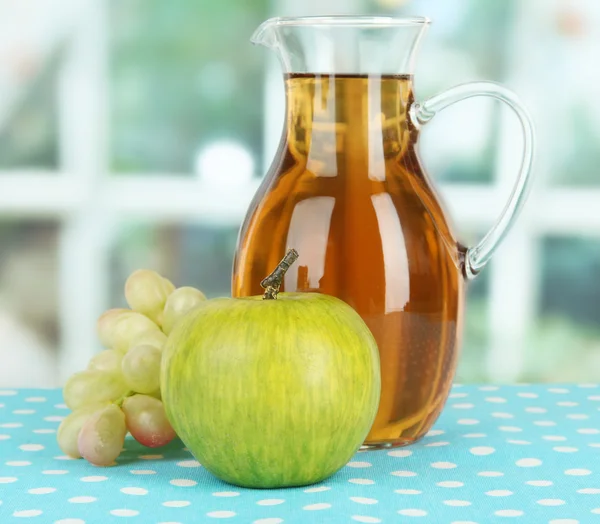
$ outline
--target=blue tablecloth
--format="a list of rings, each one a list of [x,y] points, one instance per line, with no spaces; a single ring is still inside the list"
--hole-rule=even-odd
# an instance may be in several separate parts
[[[504,522],[567,524],[600,522],[600,387],[593,385],[565,385],[557,386],[455,386],[443,414],[434,429],[422,441],[410,447],[393,450],[360,452],[338,474],[316,486],[281,490],[247,490],[228,485],[214,478],[176,441],[159,450],[150,450],[129,439],[116,467],[100,468],[63,456],[55,442],[55,432],[61,419],[68,413],[58,390],[0,390],[0,524],[23,522],[67,524],[127,522],[142,523],[210,523],[219,521],[254,524],[301,523],[385,523],[488,524]]]

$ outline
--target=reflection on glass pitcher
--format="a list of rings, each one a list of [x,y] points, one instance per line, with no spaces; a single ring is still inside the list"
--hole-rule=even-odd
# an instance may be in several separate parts
[[[382,374],[382,395],[378,415],[365,444],[372,447],[404,445],[422,437],[436,420],[447,397],[455,371],[463,315],[464,281],[476,277],[505,235],[523,205],[530,180],[533,140],[532,123],[513,93],[497,84],[482,81],[458,86],[421,103],[414,102],[413,73],[416,48],[429,22],[426,18],[342,17],[271,18],[260,26],[252,40],[276,51],[284,70],[287,105],[286,124],[278,152],[271,167],[251,205],[242,228],[234,266],[233,296],[260,295],[259,281],[278,263],[289,246],[301,253],[295,269],[288,272],[284,285],[286,291],[316,291],[337,296],[356,309],[371,329],[379,344]],[[468,249],[457,242],[430,181],[422,168],[416,149],[420,128],[432,119],[436,112],[458,101],[483,94],[506,102],[521,120],[525,143],[523,161],[513,192],[497,223],[477,246]]]

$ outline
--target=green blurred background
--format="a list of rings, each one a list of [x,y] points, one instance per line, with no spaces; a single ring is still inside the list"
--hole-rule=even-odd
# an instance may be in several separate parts
[[[433,19],[416,71],[417,97],[426,97],[461,82],[480,79],[500,81],[518,92],[533,114],[538,133],[537,182],[526,214],[498,256],[469,289],[465,336],[458,380],[463,382],[526,381],[595,381],[600,375],[600,99],[594,91],[599,84],[600,4],[594,1],[368,0],[305,2],[290,0],[123,0],[67,1],[59,8],[46,0],[38,0],[38,9],[26,9],[16,0],[4,0],[0,5],[0,210],[0,356],[7,365],[0,369],[0,386],[57,385],[73,370],[83,366],[93,346],[93,316],[104,308],[121,305],[123,280],[136,267],[152,267],[171,277],[176,284],[200,286],[209,296],[229,294],[231,263],[239,225],[257,183],[274,154],[283,120],[283,97],[276,64],[266,50],[250,46],[249,37],[262,20],[277,15],[352,13],[395,15],[425,15]],[[462,240],[472,242],[484,234],[506,200],[519,157],[519,135],[507,110],[493,102],[475,99],[448,109],[422,135],[422,157],[445,197]],[[194,191],[211,203],[216,206],[194,214]]]

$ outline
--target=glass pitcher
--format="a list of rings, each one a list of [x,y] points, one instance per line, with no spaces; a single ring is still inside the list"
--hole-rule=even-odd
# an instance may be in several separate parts
[[[277,154],[249,209],[241,231],[234,265],[232,292],[235,297],[261,294],[260,281],[275,267],[288,248],[295,248],[301,256],[285,277],[283,288],[287,291],[312,291],[335,295],[354,307],[372,330],[381,352],[382,392],[378,414],[365,444],[371,447],[401,446],[419,439],[431,428],[447,399],[455,370],[463,320],[465,282],[479,273],[514,222],[523,205],[531,178],[533,131],[529,116],[512,92],[492,82],[474,82],[458,86],[422,102],[414,100],[413,73],[416,50],[430,20],[423,18],[407,18],[337,16],[269,19],[258,28],[251,41],[276,51],[283,67],[287,106],[285,126]],[[429,177],[424,172],[416,150],[420,130],[440,110],[460,100],[484,94],[507,103],[517,115],[523,128],[524,150],[521,168],[509,201],[494,226],[476,246],[468,248],[457,242]]]

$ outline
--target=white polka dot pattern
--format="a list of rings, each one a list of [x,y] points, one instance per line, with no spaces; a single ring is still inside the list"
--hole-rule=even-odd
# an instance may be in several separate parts
[[[361,461],[350,461],[352,462],[348,462],[346,466],[348,467],[355,468],[368,468],[372,466],[373,465],[369,462]]]
[[[347,481],[354,484],[365,485],[370,485],[375,484],[375,481],[371,479],[355,478],[351,479]]]
[[[120,491],[125,494],[130,495],[144,495],[148,494],[148,490],[144,488],[138,487],[125,487],[120,489]]]
[[[405,516],[412,517],[423,517],[427,515],[427,511],[426,511],[422,509],[403,509],[398,511],[398,514]]]
[[[55,443],[57,427],[69,412],[56,390],[0,390],[0,506],[1,524],[26,521],[54,524],[89,524],[93,522],[155,522],[161,524],[182,524],[188,522],[221,522],[261,524],[285,524],[292,522],[370,523],[439,521],[454,524],[481,524],[489,522],[542,522],[546,524],[583,524],[600,515],[600,467],[595,467],[600,443],[600,390],[582,386],[463,386],[452,390],[451,399],[436,426],[423,439],[408,447],[357,453],[340,472],[320,484],[282,490],[245,490],[219,482],[179,443],[157,450],[142,447],[128,436],[124,453],[113,468],[94,468],[84,461],[64,456]]]
[[[102,482],[108,480],[108,477],[104,476],[84,476],[86,477],[82,477],[79,479],[83,482]]]
[[[511,509],[506,509],[502,510],[499,510],[495,511],[494,515],[501,517],[519,517],[523,515],[525,513],[521,510]]]
[[[459,481],[442,481],[437,483],[438,486],[448,488],[456,488],[464,486],[464,483]]]
[[[303,510],[310,511],[326,510],[332,507],[331,504],[327,503],[316,503],[314,504],[310,504],[303,507]]]
[[[317,493],[327,491],[329,491],[331,488],[327,486],[316,486],[318,487],[308,488],[303,491],[306,493]]]
[[[255,503],[261,506],[272,506],[282,504],[286,501],[283,499],[262,499],[264,500],[260,500]]]
[[[417,476],[417,472],[402,470],[397,470],[399,471],[395,471],[391,472],[391,475],[401,477],[412,477]]]
[[[532,486],[545,487],[553,485],[553,482],[548,480],[531,480],[526,482],[528,484]]]
[[[196,484],[198,483],[194,480],[190,479],[173,479],[169,481],[171,485],[182,487],[190,487],[198,485]]]
[[[48,487],[42,487],[38,488],[33,488],[28,490],[28,493],[33,494],[47,494],[52,493],[56,491],[56,488]]]
[[[437,462],[432,462],[431,467],[438,469],[453,469],[457,467],[458,466],[454,463],[445,461],[441,461]]]
[[[188,506],[192,503],[191,502],[186,500],[170,500],[162,503],[163,506],[173,508],[180,508]]]
[[[474,447],[470,449],[470,452],[474,455],[481,456],[490,455],[496,451],[495,448],[488,446],[477,446],[479,447]]]
[[[211,518],[216,518],[221,519],[235,517],[236,513],[232,511],[229,511],[225,510],[223,511],[216,511],[208,512],[206,515]]]
[[[110,511],[111,515],[119,517],[133,517],[139,515],[139,511],[135,510],[127,509],[114,509]]]
[[[469,506],[472,504],[470,501],[462,500],[446,500],[442,502],[448,506],[460,507]]]
[[[428,437],[437,436],[441,435],[445,433],[443,430],[435,429],[433,430],[431,430],[424,436]]]
[[[537,467],[541,465],[542,465],[542,461],[536,458],[524,458],[516,461],[516,465],[523,468],[528,467]]]
[[[485,492],[486,495],[494,497],[503,497],[513,495],[513,492],[508,490],[493,490]]]
[[[411,455],[412,455],[412,451],[404,449],[399,449],[401,450],[396,450],[388,452],[389,457],[390,456],[397,457],[407,457]]]
[[[178,466],[186,468],[195,468],[200,467],[200,463],[198,461],[194,460],[183,460],[185,461],[181,461],[177,462],[177,466]]]
[[[538,504],[545,506],[558,506],[562,505],[566,503],[564,500],[558,499],[542,499],[537,501],[537,505]]]
[[[36,517],[40,515],[42,515],[43,511],[41,510],[34,509],[31,509],[27,510],[20,510],[14,511],[12,515],[15,517],[21,518]]]
[[[85,504],[94,502],[98,499],[96,497],[88,496],[78,496],[76,497],[72,497],[68,499],[68,503],[69,502],[73,504]]]

